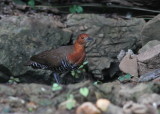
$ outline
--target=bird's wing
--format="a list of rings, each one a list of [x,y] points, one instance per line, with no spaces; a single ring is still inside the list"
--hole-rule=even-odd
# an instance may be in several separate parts
[[[61,65],[62,60],[65,60],[67,55],[71,53],[73,50],[73,46],[63,46],[56,49],[53,49],[45,51],[36,55],[32,56],[30,60],[33,61],[37,62],[38,63],[52,67],[55,67]]]

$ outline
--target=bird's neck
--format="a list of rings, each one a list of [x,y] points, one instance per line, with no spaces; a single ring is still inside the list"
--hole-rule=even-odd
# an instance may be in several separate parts
[[[68,55],[68,59],[71,63],[75,63],[83,56],[85,56],[85,46],[77,43],[75,41],[73,52],[72,53]]]
[[[72,53],[80,53],[85,51],[85,46],[82,44],[78,44],[80,43],[75,42],[74,47],[74,52]]]

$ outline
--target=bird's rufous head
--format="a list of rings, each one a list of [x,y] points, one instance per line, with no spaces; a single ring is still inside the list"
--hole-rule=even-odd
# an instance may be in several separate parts
[[[88,34],[80,34],[77,39],[76,42],[80,44],[80,45],[84,45],[86,42],[91,41],[94,39],[90,38]]]

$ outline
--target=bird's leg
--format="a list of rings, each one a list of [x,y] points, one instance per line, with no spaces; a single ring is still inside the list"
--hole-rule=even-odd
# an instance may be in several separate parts
[[[54,72],[53,75],[55,80],[57,84],[60,84],[60,78],[59,74]]]
[[[71,68],[74,70],[76,70],[78,68],[77,64],[73,64],[72,66],[71,64]]]

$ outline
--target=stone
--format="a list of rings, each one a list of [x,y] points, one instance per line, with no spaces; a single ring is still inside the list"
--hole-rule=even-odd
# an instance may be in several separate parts
[[[104,112],[107,111],[109,104],[110,106],[110,101],[106,99],[98,99],[96,103],[96,105],[100,110]]]
[[[16,91],[12,88],[5,85],[0,85],[0,94],[7,96],[10,96],[15,95]]]
[[[9,81],[11,75],[7,75],[4,73],[0,71],[0,83],[5,83]]]
[[[145,23],[146,22],[142,19],[132,18],[127,20],[121,19],[106,18],[106,17],[102,15],[92,14],[76,14],[72,15],[68,15],[67,17],[67,21],[64,23],[69,27],[66,27],[72,31],[76,32],[75,36],[76,34],[83,33],[82,32],[80,28],[81,26],[85,26],[89,27],[85,30],[82,31],[89,34],[94,38],[94,41],[90,43],[87,47],[87,57],[89,70],[95,75],[93,76],[100,79],[104,79],[105,75],[103,75],[102,71],[106,69],[110,68],[110,66],[111,62],[115,61],[120,50],[135,49],[140,41],[140,32]]]
[[[103,113],[108,114],[124,114],[122,108],[120,108],[120,107],[113,104],[111,104],[107,107],[109,108]]]
[[[102,71],[102,72],[104,76],[104,80],[109,80],[115,78],[117,74],[121,72],[119,68],[119,62],[111,62],[110,67],[111,68],[104,68],[106,69]]]
[[[155,79],[154,78],[153,82],[160,82],[160,77],[159,77]]]
[[[160,83],[155,83],[151,82],[147,83],[138,83],[134,84],[132,83],[126,84],[122,84],[118,81],[117,81],[95,85],[95,83],[93,86],[93,82],[85,81],[85,82],[73,84],[62,86],[63,89],[59,91],[55,91],[53,92],[51,88],[51,85],[37,84],[31,83],[33,84],[0,84],[0,113],[17,113],[19,114],[24,113],[29,114],[27,113],[39,114],[37,113],[44,114],[53,114],[53,112],[56,114],[75,114],[76,111],[80,106],[81,108],[80,112],[85,111],[82,113],[87,113],[91,114],[91,111],[98,113],[111,114],[124,114],[123,111],[122,106],[128,102],[129,101],[134,101],[138,102],[135,104],[140,104],[144,106],[148,110],[152,109],[153,112],[158,109],[155,108],[159,106],[160,88]],[[67,100],[67,96],[72,94],[73,96],[74,94],[74,98],[77,102],[78,107],[71,110],[68,110],[61,108],[58,107],[60,104]],[[110,102],[106,111],[102,112],[96,106],[93,102],[95,102],[99,99],[104,100],[106,102],[106,98]],[[83,97],[79,92],[79,89],[83,87],[87,87],[89,89],[90,93],[87,97]],[[104,106],[108,103],[101,102],[101,106],[104,103],[104,105],[102,106]],[[152,107],[152,108],[148,108],[148,104]],[[159,114],[157,113],[147,113],[150,114]],[[96,94],[96,93],[98,93],[99,98]],[[144,110],[140,110],[138,111],[143,111]],[[89,103],[87,102],[85,101],[89,101]],[[154,105],[154,111],[153,109]],[[85,105],[82,104],[84,103]],[[137,107],[136,110],[137,111]]]
[[[10,77],[11,75],[12,77],[12,74],[9,69],[4,66],[5,65],[0,65],[0,83],[4,83],[9,81]]]
[[[160,78],[160,69],[155,69],[157,70],[154,70],[150,72],[144,74],[140,76],[139,80],[137,81],[141,82],[145,82],[153,80],[158,78],[159,76]],[[146,70],[147,70],[147,69],[146,68]]]
[[[121,50],[117,56],[117,58],[120,62],[126,54],[127,53],[123,50]]]
[[[53,16],[45,16],[36,14],[36,15],[27,16],[23,15],[19,16],[11,16],[3,17],[0,21],[0,64],[9,69],[10,72],[15,76],[21,75],[27,72],[27,71],[31,71],[35,72],[36,75],[40,75],[44,77],[49,75],[51,73],[50,71],[38,70],[34,70],[23,65],[29,60],[31,56],[48,49],[55,48],[61,45],[66,44],[68,43],[70,39],[71,33],[61,30],[62,25],[55,20]]]
[[[151,48],[152,48],[157,45],[160,44],[160,41],[156,40],[152,40],[150,41],[141,48],[138,52],[139,54],[144,52]]]
[[[103,69],[108,68],[109,68],[111,63],[113,60],[109,58],[105,57],[101,57],[101,59],[100,59],[96,57],[91,57],[89,60],[88,66],[90,67],[90,71],[94,74],[96,74],[96,76],[97,76],[101,79],[105,78],[106,77],[101,77],[102,71]],[[97,66],[94,65],[97,64]]]
[[[155,104],[159,104],[160,102],[160,95],[153,93],[155,94],[145,94],[141,96],[137,99],[137,102],[143,104],[149,104],[147,105],[152,104],[152,106],[155,102]]]
[[[160,44],[153,47],[154,48],[148,49],[148,50],[144,52],[139,54],[140,55],[137,55],[138,64],[139,68],[139,75],[142,75],[146,73],[150,72],[159,68],[160,68],[160,57],[159,59],[160,51]]]
[[[128,74],[132,75],[133,76],[138,76],[138,70],[137,61],[137,57],[135,56],[133,56],[133,59],[130,54],[126,54],[126,55],[121,61],[119,65],[120,70],[125,73]]]
[[[32,109],[32,110],[37,108],[37,104],[33,102],[29,102],[29,104],[28,102],[26,106],[28,109]]]
[[[148,112],[148,111],[147,107],[144,105],[132,102],[133,101],[131,101],[127,102],[123,107],[123,110],[125,114],[150,114],[146,112]]]
[[[160,14],[158,15],[151,20],[146,23],[143,28],[141,34],[142,44],[144,45],[150,41],[153,40],[159,40],[160,42],[160,28],[159,30],[160,22]]]
[[[44,107],[41,107],[37,109],[34,114],[53,114],[53,111],[55,114],[59,114],[55,112],[57,112],[55,107],[46,107],[44,110]],[[65,114],[67,114],[66,112]],[[61,114],[62,114],[62,113],[61,112]]]
[[[77,114],[101,114],[101,112],[95,105],[90,102],[86,102],[84,103],[77,108],[76,113]]]

